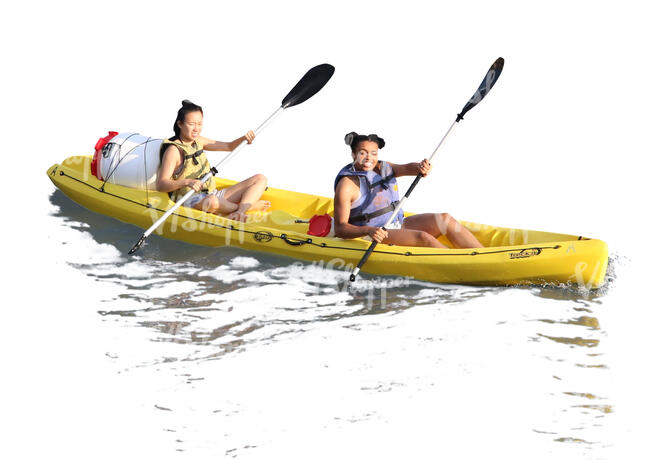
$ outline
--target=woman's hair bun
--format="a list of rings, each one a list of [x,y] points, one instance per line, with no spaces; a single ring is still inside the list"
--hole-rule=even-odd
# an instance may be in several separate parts
[[[371,134],[367,136],[369,140],[378,144],[379,149],[381,149],[385,146],[385,142],[384,139],[375,134]]]
[[[351,132],[345,135],[345,143],[350,146],[352,151],[354,152],[359,144],[364,141],[369,141],[373,142],[377,144],[379,149],[381,149],[385,146],[385,142],[382,138],[375,134],[363,135],[358,134],[355,132]]]
[[[176,119],[174,123],[173,128],[175,134],[174,138],[179,138],[180,134],[180,130],[179,123],[185,122],[185,117],[187,113],[193,112],[197,111],[203,114],[202,108],[199,106],[186,99],[182,101],[182,107],[178,110]]]
[[[351,132],[347,134],[346,134],[344,139],[346,145],[351,146],[353,143],[356,136],[357,138],[358,134],[355,132]]]

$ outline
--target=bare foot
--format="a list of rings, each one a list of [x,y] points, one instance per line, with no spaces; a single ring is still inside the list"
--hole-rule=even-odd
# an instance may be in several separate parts
[[[258,200],[258,201],[252,204],[248,211],[265,211],[271,207],[271,203],[270,201],[262,200]]]
[[[229,219],[242,222],[246,222],[247,220],[247,216],[245,212],[240,211],[236,211],[231,213],[226,217]]]

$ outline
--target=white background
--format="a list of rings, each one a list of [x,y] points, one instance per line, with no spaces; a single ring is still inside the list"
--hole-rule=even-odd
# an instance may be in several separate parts
[[[310,67],[327,61],[337,69],[330,83],[310,101],[289,109],[222,171],[237,180],[262,171],[276,187],[330,195],[334,175],[350,156],[342,138],[348,132],[377,133],[388,141],[382,157],[396,163],[421,160],[431,152],[497,57],[505,57],[505,70],[488,97],[465,117],[433,162],[433,172],[416,190],[405,209],[418,212],[446,211],[460,219],[498,225],[578,234],[605,239],[613,251],[634,259],[646,239],[648,89],[647,17],[639,2],[564,1],[531,2],[302,2],[79,2],[55,2],[27,2],[3,8],[1,34],[3,61],[1,78],[5,209],[2,228],[6,264],[12,272],[7,288],[4,348],[13,377],[3,395],[14,402],[3,418],[13,423],[15,444],[32,444],[45,435],[40,451],[47,452],[51,442],[64,446],[71,430],[84,436],[90,449],[102,433],[82,421],[100,410],[109,410],[105,425],[138,425],[139,421],[120,411],[129,407],[127,390],[103,368],[97,378],[58,359],[79,346],[70,323],[53,332],[47,321],[61,321],[54,308],[62,301],[80,308],[69,317],[78,322],[88,292],[76,291],[68,297],[56,294],[60,284],[82,283],[82,276],[56,258],[66,248],[52,248],[38,223],[45,217],[52,186],[45,176],[46,168],[72,154],[90,154],[97,139],[109,130],[134,131],[157,137],[168,137],[181,100],[187,98],[203,106],[205,117],[204,136],[229,141],[260,124],[278,105],[287,92]],[[89,381],[88,395],[68,394],[64,380],[52,379],[56,375]],[[33,318],[25,308],[33,301],[53,307],[52,313]],[[51,341],[52,357],[42,355],[42,341]],[[97,388],[112,389],[97,404]],[[35,340],[25,340],[26,330]]]
[[[491,224],[584,234],[612,241],[623,227],[632,234],[628,221],[642,215],[637,208],[645,175],[642,166],[649,150],[645,141],[648,69],[644,17],[636,3],[548,2],[538,8],[513,2],[418,3],[346,2],[344,6],[299,2],[114,2],[99,4],[84,2],[28,3],[5,19],[2,33],[5,51],[3,126],[13,154],[30,156],[30,171],[38,172],[72,154],[90,153],[96,140],[109,130],[135,131],[154,136],[168,136],[181,100],[187,98],[203,106],[205,113],[204,135],[228,141],[261,124],[308,68],[326,61],[338,69],[328,86],[310,101],[289,110],[222,172],[239,179],[263,171],[273,186],[330,195],[333,175],[350,158],[342,136],[350,131],[379,133],[388,141],[382,157],[395,162],[415,161],[429,155],[496,57],[505,57],[505,72],[486,100],[471,111],[436,157],[433,174],[412,197],[407,209],[415,211],[449,211],[458,218]],[[38,179],[39,190],[50,190],[46,181]]]

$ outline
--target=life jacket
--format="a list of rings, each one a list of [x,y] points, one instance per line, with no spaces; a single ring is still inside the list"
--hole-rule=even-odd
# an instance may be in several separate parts
[[[173,180],[188,179],[200,179],[206,174],[210,172],[210,166],[201,144],[196,141],[191,145],[187,145],[177,140],[165,139],[162,143],[162,147],[160,151],[161,160],[168,145],[174,145],[180,150],[183,156],[183,162],[179,170],[172,175]],[[170,196],[173,201],[176,201],[190,190],[190,187],[183,187],[172,192]],[[212,192],[216,187],[215,178],[211,177],[203,186],[201,191],[205,193]]]
[[[350,210],[350,215],[348,223],[358,226],[372,226],[381,227],[385,225],[399,202],[399,196],[397,182],[391,166],[388,162],[382,161],[380,167],[380,175],[374,171],[356,171],[351,163],[342,168],[336,177],[334,185],[335,189],[341,179],[346,176],[359,177],[361,195],[357,201],[359,204]],[[395,220],[402,224],[404,216],[403,211],[400,210]]]

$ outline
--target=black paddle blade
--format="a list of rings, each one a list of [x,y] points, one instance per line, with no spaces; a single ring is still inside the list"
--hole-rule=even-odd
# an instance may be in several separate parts
[[[500,57],[493,63],[479,87],[475,93],[466,104],[461,112],[457,117],[456,122],[462,120],[464,115],[481,101],[486,96],[498,79],[503,69],[504,63],[504,59]]]
[[[143,234],[139,240],[131,249],[128,253],[129,255],[133,255],[143,244],[144,243],[146,238]]]
[[[287,108],[301,103],[307,100],[321,90],[333,75],[335,68],[329,64],[321,64],[310,69],[286,96],[282,101],[282,107]]]

